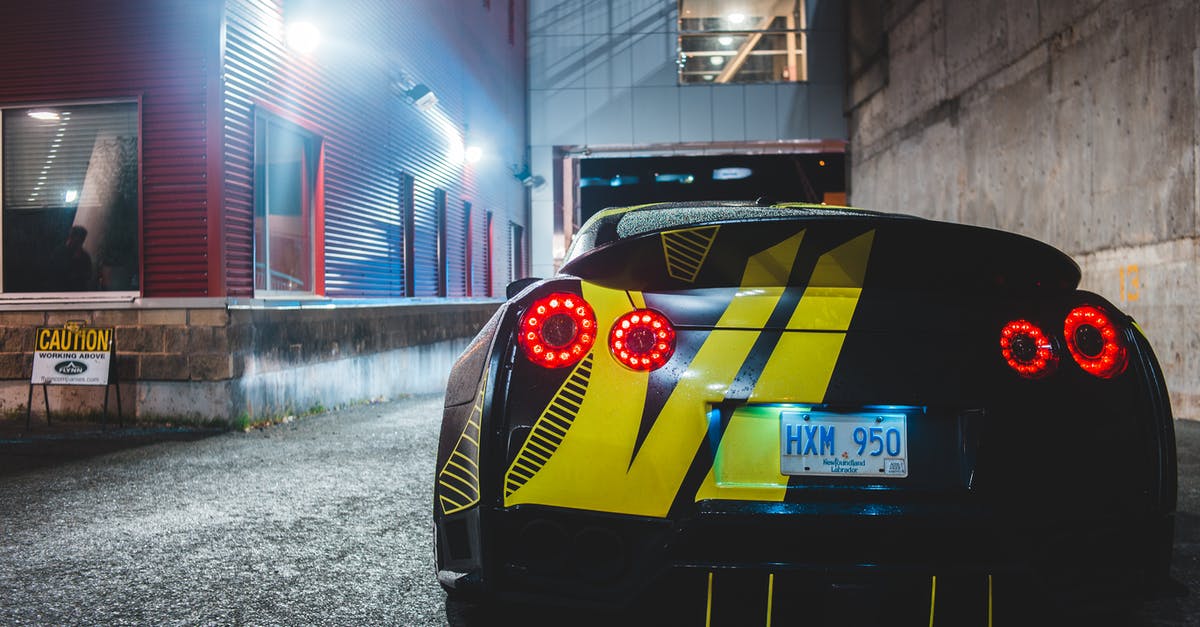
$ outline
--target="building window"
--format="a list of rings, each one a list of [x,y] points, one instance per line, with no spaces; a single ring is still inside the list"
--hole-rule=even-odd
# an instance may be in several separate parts
[[[485,295],[489,297],[493,297],[493,267],[492,252],[494,247],[493,226],[493,212],[489,210],[485,212],[484,235],[483,247],[484,267]]]
[[[0,123],[0,160],[3,164],[0,197],[2,201],[3,293],[29,293],[139,290],[138,204],[139,200],[138,149],[138,105],[134,102],[118,103],[55,105],[3,110]]]
[[[447,247],[447,215],[446,192],[441,189],[434,189],[434,206],[437,249],[436,259],[437,275],[437,296],[448,296],[448,275],[449,275]]]
[[[404,256],[403,261],[404,283],[404,295],[412,297],[415,293],[416,223],[414,195],[415,187],[415,178],[410,174],[403,171],[400,175],[399,190],[399,201],[403,225]]]
[[[319,138],[298,126],[260,112],[256,117],[254,246],[255,282],[256,294],[287,293],[314,293],[314,217],[317,211],[317,189],[320,143]]]
[[[679,0],[679,83],[740,83],[791,82],[807,80],[807,48],[805,0]]]
[[[524,240],[523,227],[515,223],[509,222],[510,240],[510,281],[516,280],[525,276],[525,254],[524,250],[525,244]]]
[[[470,202],[463,201],[463,233],[464,243],[463,257],[465,277],[465,296],[473,296],[475,279],[474,256],[473,209]]]

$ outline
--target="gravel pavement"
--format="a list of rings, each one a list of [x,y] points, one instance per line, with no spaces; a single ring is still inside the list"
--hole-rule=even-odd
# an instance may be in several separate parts
[[[246,433],[225,433],[193,441],[166,441],[0,478],[0,625],[235,624],[272,625],[440,625],[446,621],[443,596],[433,576],[429,506],[441,397],[428,397],[387,404],[359,406]]]
[[[70,427],[39,428],[32,438],[12,435],[13,425],[0,422],[0,625],[450,625],[468,627],[510,623],[488,608],[446,604],[433,576],[429,508],[441,397],[429,396],[382,404],[357,406],[244,433],[144,427],[72,435]],[[1200,625],[1200,422],[1179,422],[1180,511],[1175,574],[1193,591],[1189,598],[1155,602],[1131,619],[1131,625]],[[576,620],[550,618],[549,624],[579,624]]]

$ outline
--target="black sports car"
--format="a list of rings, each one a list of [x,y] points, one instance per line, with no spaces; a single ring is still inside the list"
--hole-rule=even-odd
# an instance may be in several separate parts
[[[866,611],[889,623],[981,624],[1033,597],[1079,607],[1128,607],[1168,585],[1177,484],[1173,423],[1163,379],[1152,350],[1134,321],[1101,296],[1078,290],[1079,266],[1058,250],[1018,234],[842,207],[761,203],[650,204],[600,212],[578,231],[559,275],[521,283],[456,363],[447,388],[435,480],[434,511],[438,580],[452,594],[617,607],[671,594],[681,624],[777,624],[803,616],[862,618]],[[878,594],[884,604],[860,603]]]

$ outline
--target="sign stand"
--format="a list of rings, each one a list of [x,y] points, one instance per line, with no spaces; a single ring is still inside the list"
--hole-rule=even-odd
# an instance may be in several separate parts
[[[42,385],[47,424],[51,425],[51,412],[48,397],[48,385],[65,385],[104,386],[105,390],[102,419],[102,429],[107,429],[110,385],[116,387],[117,415],[120,426],[124,426],[118,372],[113,366],[116,360],[115,333],[113,328],[98,328],[86,327],[86,323],[81,321],[68,321],[62,328],[40,327],[36,330],[34,360],[27,401],[26,429],[31,428],[33,390],[35,385]]]

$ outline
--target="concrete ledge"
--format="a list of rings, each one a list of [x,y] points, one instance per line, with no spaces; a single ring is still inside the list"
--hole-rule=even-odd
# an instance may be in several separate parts
[[[396,398],[406,394],[435,393],[444,391],[450,367],[471,341],[468,337],[428,344],[408,347],[385,352],[282,369],[267,363],[260,373],[258,362],[247,366],[247,374],[236,382],[244,414],[256,418],[273,417],[365,400]]]
[[[344,307],[327,300],[297,304],[170,299],[175,307],[151,308],[144,303],[129,304],[127,309],[0,310],[0,412],[24,412],[32,363],[33,332],[36,327],[80,319],[93,326],[111,326],[116,329],[117,361],[126,413],[141,418],[226,423],[266,419],[316,408],[443,389],[452,362],[497,308],[500,302],[456,299],[380,303],[353,302]],[[103,389],[58,387],[50,389],[52,412],[99,412]],[[41,391],[36,389],[34,408],[41,415]]]

